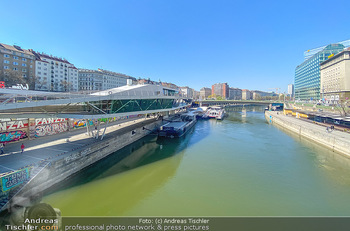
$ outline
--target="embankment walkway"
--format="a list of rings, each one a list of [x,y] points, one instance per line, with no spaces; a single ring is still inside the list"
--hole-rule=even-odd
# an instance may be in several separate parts
[[[265,117],[268,122],[293,132],[301,136],[318,143],[324,146],[329,148],[334,151],[344,155],[350,158],[350,133],[334,130],[332,132],[328,132],[325,127],[317,124],[293,117],[284,115],[283,112],[269,111],[265,111]]]
[[[5,146],[5,154],[0,154],[0,175],[5,174],[3,173],[14,171],[26,166],[35,164],[41,161],[49,159],[61,154],[70,152],[88,145],[95,142],[100,139],[104,129],[104,125],[101,125],[101,128],[98,139],[88,136],[86,127],[50,136],[43,137],[31,140],[26,140],[22,142],[10,143]],[[116,121],[110,123],[106,129],[104,139],[107,139],[111,136],[117,135],[118,131],[130,128],[138,124],[155,120],[155,118],[131,118],[129,119]],[[25,146],[24,153],[21,153],[21,149],[20,147],[23,142]]]

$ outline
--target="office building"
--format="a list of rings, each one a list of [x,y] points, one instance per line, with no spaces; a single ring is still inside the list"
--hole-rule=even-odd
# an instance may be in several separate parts
[[[294,97],[294,85],[293,84],[289,84],[288,87],[288,94],[290,97]]]
[[[310,58],[317,53],[325,49],[326,47],[327,46],[324,46],[320,47],[309,50],[304,51],[304,61]],[[340,44],[344,45],[345,49],[346,48],[350,47],[350,40],[346,40],[344,41],[334,43],[336,44]]]
[[[344,49],[344,45],[340,44],[331,44],[326,46],[323,50],[317,53],[307,60],[303,62],[303,63],[296,67],[295,72],[295,100],[316,100],[320,99],[320,63],[335,55],[340,52]]]
[[[336,104],[340,101],[342,101],[350,99],[350,48],[349,48],[337,54],[325,61],[321,63],[320,67],[321,73],[321,97],[327,102],[331,104]]]

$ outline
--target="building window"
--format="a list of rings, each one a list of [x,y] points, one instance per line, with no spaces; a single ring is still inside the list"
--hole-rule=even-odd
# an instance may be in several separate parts
[[[22,72],[26,72],[27,70],[26,69],[22,69]]]
[[[22,74],[24,75],[22,76],[26,78],[27,77],[26,74]]]
[[[41,74],[41,72],[36,72],[39,74]]]
[[[18,62],[13,62],[13,65],[18,65]]]
[[[9,64],[10,62],[8,60],[4,60],[4,63]]]
[[[8,66],[4,66],[4,69],[9,69],[9,67]]]
[[[27,61],[26,58],[22,58],[22,61]]]
[[[12,57],[16,60],[20,59],[16,56]]]
[[[15,68],[12,69],[16,71],[19,69],[15,67]]]
[[[39,70],[41,70],[41,67],[38,67]]]
[[[24,67],[28,66],[24,63],[22,63],[22,66]]]
[[[8,54],[4,54],[5,59],[6,58],[9,58],[9,55]]]
[[[30,68],[32,68],[32,65],[30,65]]]

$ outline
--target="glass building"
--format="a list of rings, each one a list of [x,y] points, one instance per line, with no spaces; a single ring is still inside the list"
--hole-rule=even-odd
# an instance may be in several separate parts
[[[326,46],[321,46],[323,47],[319,47],[314,49],[308,50],[304,52],[304,61],[312,57],[312,56],[326,48]],[[350,47],[350,40],[346,40],[341,42],[336,42],[336,44],[341,44],[345,46],[345,48]]]
[[[330,44],[307,60],[303,62],[303,63],[296,67],[295,72],[295,100],[316,100],[320,99],[320,63],[326,60],[336,54],[342,51],[346,47],[342,44]]]

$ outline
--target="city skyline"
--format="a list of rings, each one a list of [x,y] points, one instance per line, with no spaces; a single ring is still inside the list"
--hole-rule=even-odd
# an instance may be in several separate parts
[[[16,13],[4,10],[0,16],[1,28],[1,43],[20,46],[25,49],[31,49],[67,59],[78,68],[96,69],[100,68],[121,73],[135,77],[148,78],[157,81],[170,82],[180,86],[188,86],[198,91],[203,87],[208,87],[219,82],[227,82],[230,87],[254,90],[269,91],[273,88],[281,88],[280,92],[287,92],[288,84],[294,83],[295,67],[304,61],[303,51],[332,43],[349,39],[349,34],[345,31],[347,2],[336,1],[343,6],[324,21],[312,19],[328,13],[327,4],[296,1],[287,6],[273,1],[269,4],[259,2],[241,3],[226,1],[213,2],[209,1],[194,2],[182,1],[173,2],[151,1],[107,1],[97,4],[92,1],[85,1],[83,5],[77,2],[61,2],[57,4],[39,1],[34,4],[30,2],[13,1],[5,3],[9,8],[16,9]],[[332,33],[326,33],[326,27],[332,27]]]

